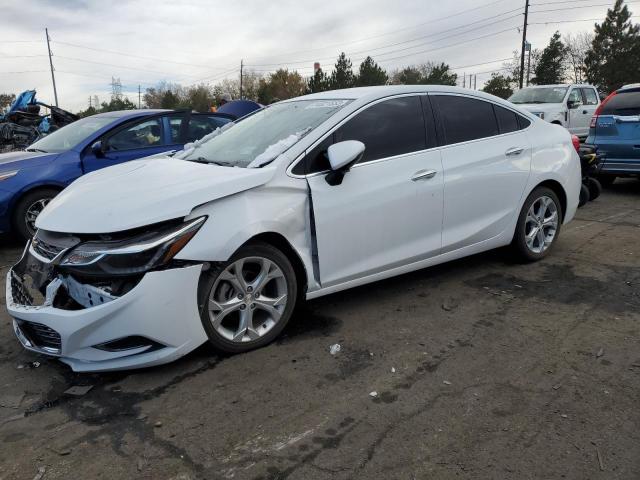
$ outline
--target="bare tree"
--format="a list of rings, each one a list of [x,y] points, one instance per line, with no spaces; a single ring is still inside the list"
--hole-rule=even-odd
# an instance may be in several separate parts
[[[571,80],[575,83],[582,83],[585,79],[585,73],[584,68],[586,53],[591,47],[594,37],[592,32],[581,32],[575,35],[567,34],[564,38],[564,42],[566,49],[566,56],[565,61]]]

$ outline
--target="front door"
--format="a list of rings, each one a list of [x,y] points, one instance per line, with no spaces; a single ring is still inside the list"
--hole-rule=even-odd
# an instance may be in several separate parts
[[[154,117],[130,123],[118,130],[105,136],[102,140],[104,151],[104,157],[97,157],[89,150],[83,158],[83,168],[85,173],[132,160],[165,152],[172,149],[166,145],[161,117]]]
[[[576,87],[572,89],[569,94],[567,102],[568,114],[568,130],[573,134],[579,136],[586,136],[588,132],[591,115],[588,115],[588,111],[585,107],[581,89]]]
[[[328,287],[433,256],[439,254],[441,242],[443,176],[439,149],[428,147],[435,144],[435,138],[429,138],[423,114],[421,98],[417,96],[401,96],[379,102],[362,110],[335,131],[332,141],[358,140],[364,143],[366,149],[363,158],[347,172],[341,185],[330,186],[322,173],[308,176],[315,226],[320,280],[323,287]]]

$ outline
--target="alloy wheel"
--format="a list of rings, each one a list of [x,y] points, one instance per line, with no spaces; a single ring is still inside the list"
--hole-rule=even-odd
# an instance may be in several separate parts
[[[281,268],[273,261],[263,257],[253,256],[239,259],[227,266],[216,279],[210,292],[208,301],[209,319],[216,332],[227,340],[238,343],[250,342],[258,339],[268,333],[280,320],[287,305],[288,295],[288,287],[286,278]]]
[[[537,254],[546,251],[555,239],[558,227],[559,218],[557,206],[554,200],[548,196],[544,195],[535,200],[531,205],[528,211],[525,221],[525,240],[528,249]]]
[[[36,233],[36,228],[35,223],[37,218],[45,207],[51,200],[51,198],[42,198],[33,202],[26,210],[24,219],[26,227],[30,235],[32,236]]]

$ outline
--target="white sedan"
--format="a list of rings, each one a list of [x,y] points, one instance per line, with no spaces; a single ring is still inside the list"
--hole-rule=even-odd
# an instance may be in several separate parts
[[[187,147],[174,157],[151,157],[86,174],[57,196],[37,218],[37,234],[28,244],[22,258],[7,275],[7,305],[18,340],[28,349],[58,357],[76,371],[101,371],[150,366],[172,361],[208,341],[224,352],[242,352],[269,344],[285,328],[299,299],[317,297],[509,244],[523,260],[539,260],[548,254],[563,226],[573,218],[578,202],[581,180],[579,160],[569,133],[495,97],[470,90],[439,86],[384,86],[324,92],[284,101],[263,109]]]

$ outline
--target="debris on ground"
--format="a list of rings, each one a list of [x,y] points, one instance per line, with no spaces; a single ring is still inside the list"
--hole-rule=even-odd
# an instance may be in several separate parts
[[[83,396],[89,392],[93,387],[92,385],[76,385],[78,386],[73,386],[63,392],[64,394],[74,396]]]
[[[38,469],[37,473],[33,479],[34,480],[40,480],[43,478],[46,471],[46,467],[42,466],[43,467],[38,467]]]
[[[335,355],[340,352],[341,348],[341,345],[339,344],[334,344],[330,346],[329,350],[331,355]]]
[[[445,380],[444,379],[443,384],[447,385],[451,385],[453,384],[449,381]]]
[[[567,419],[568,417],[568,415],[566,414],[562,414],[560,415],[562,419],[563,418]]]
[[[377,391],[373,391],[369,393],[369,396],[373,398],[376,398],[378,396],[378,392]]]
[[[599,358],[603,356],[604,352],[604,348],[602,346],[598,351],[596,355],[596,358]]]
[[[154,426],[155,428],[159,428],[163,425],[161,421],[156,421],[158,422],[155,422]]]
[[[453,298],[448,298],[441,306],[441,308],[446,311],[451,311],[453,310],[459,306],[459,301]]]
[[[391,373],[395,373],[396,371],[396,370],[393,366],[391,369]]]

